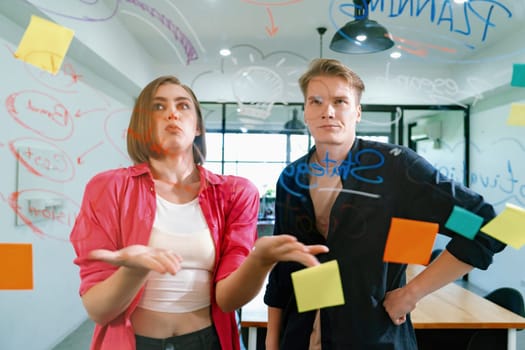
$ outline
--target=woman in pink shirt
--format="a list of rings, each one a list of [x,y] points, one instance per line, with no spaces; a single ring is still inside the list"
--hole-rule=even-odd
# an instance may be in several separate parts
[[[216,349],[239,350],[239,338],[234,312],[257,294],[270,270],[277,261],[296,261],[308,266],[319,264],[314,255],[328,251],[325,246],[305,246],[289,235],[270,236],[257,239],[256,227],[259,202],[258,190],[250,181],[241,177],[214,174],[202,167],[206,152],[205,130],[199,104],[192,90],[173,76],[162,76],[147,85],[136,100],[127,135],[128,152],[135,165],[130,167],[106,171],[93,177],[86,186],[81,208],[70,237],[77,256],[75,262],[80,268],[80,296],[89,316],[96,324],[91,350]]]

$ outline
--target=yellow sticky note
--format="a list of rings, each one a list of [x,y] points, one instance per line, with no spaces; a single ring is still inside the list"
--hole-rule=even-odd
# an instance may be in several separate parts
[[[27,28],[15,53],[15,57],[37,67],[55,74],[59,71],[67,51],[74,35],[74,31],[52,22],[33,15]]]
[[[5,243],[0,243],[0,290],[20,290],[33,289],[33,269],[32,244]]]
[[[325,307],[340,305],[344,304],[344,298],[338,264],[336,259],[319,265],[294,272],[291,275],[293,285],[297,304],[298,311],[303,312],[317,309]]]
[[[496,217],[481,228],[481,231],[519,250],[525,243],[525,209],[507,202],[505,209]]]
[[[512,105],[511,103],[511,108],[509,116],[507,120],[507,124],[509,125],[520,126],[525,126],[525,104],[521,104],[513,103]]]

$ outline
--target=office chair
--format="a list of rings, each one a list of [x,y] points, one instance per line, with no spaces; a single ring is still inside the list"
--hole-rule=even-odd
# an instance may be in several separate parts
[[[525,312],[524,299],[521,293],[517,290],[513,288],[506,287],[502,287],[494,290],[483,297],[513,312],[518,314],[523,317],[525,317]]]
[[[485,329],[487,330],[479,330],[475,332],[470,339],[466,350],[503,350],[507,349],[507,330],[503,329],[493,330]],[[483,297],[523,317],[525,317],[524,299],[521,293],[516,289],[507,287],[502,287],[494,290]]]

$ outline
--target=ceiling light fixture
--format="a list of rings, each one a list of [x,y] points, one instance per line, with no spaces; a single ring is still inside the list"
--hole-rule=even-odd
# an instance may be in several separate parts
[[[303,134],[305,130],[306,126],[305,125],[298,117],[298,109],[294,108],[292,112],[292,119],[288,120],[285,124],[284,127],[284,131],[286,132]]]
[[[225,48],[226,49],[221,49],[219,52],[221,56],[226,57],[230,55],[231,55],[231,51],[229,49]]]
[[[319,35],[320,39],[320,56],[318,57],[322,58],[323,56],[323,42],[322,38],[325,33],[327,29],[326,27],[317,27],[316,29]]]
[[[284,128],[282,132],[287,133],[287,139],[288,147],[290,142],[289,137],[290,134],[304,134],[306,130],[306,126],[298,117],[298,109],[294,108],[292,112],[292,119],[289,120],[284,124]],[[316,29],[319,35],[319,58],[323,58],[323,41],[322,39],[327,29],[326,27],[317,27]],[[289,152],[286,153],[289,154]]]
[[[387,29],[375,21],[368,18],[369,9],[368,8],[368,0],[354,0],[354,20],[347,23],[335,33],[330,44],[330,49],[337,52],[351,54],[360,54],[373,53],[386,50],[392,47],[394,43]]]
[[[391,53],[390,56],[390,57],[394,59],[398,59],[402,56],[401,52],[397,51],[395,51]]]

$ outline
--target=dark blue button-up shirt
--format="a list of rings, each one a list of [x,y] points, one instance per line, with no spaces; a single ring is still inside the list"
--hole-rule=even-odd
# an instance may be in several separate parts
[[[406,285],[405,264],[383,262],[384,249],[392,217],[439,223],[439,232],[452,237],[446,249],[460,260],[481,269],[486,269],[492,261],[493,254],[504,249],[504,244],[480,232],[471,240],[444,228],[445,224],[455,205],[479,215],[487,222],[495,216],[494,208],[484,201],[481,196],[460,184],[444,177],[428,162],[416,153],[405,147],[356,139],[346,161],[341,164],[333,175],[341,177],[343,186],[331,210],[327,240],[316,230],[314,210],[309,191],[310,176],[319,176],[330,170],[309,164],[311,153],[286,166],[277,183],[276,203],[275,234],[288,233],[297,236],[299,240],[307,244],[326,244],[331,251],[318,257],[321,262],[337,259],[339,265],[345,301],[344,305],[321,309],[322,350],[342,349],[373,350],[412,350],[417,348],[414,330],[410,319],[399,327],[393,324],[382,304],[386,293]],[[309,339],[316,311],[298,313],[290,276],[291,272],[301,269],[302,265],[287,262],[277,264],[270,274],[264,299],[266,304],[283,310],[283,322],[281,332],[281,350],[308,349]]]

